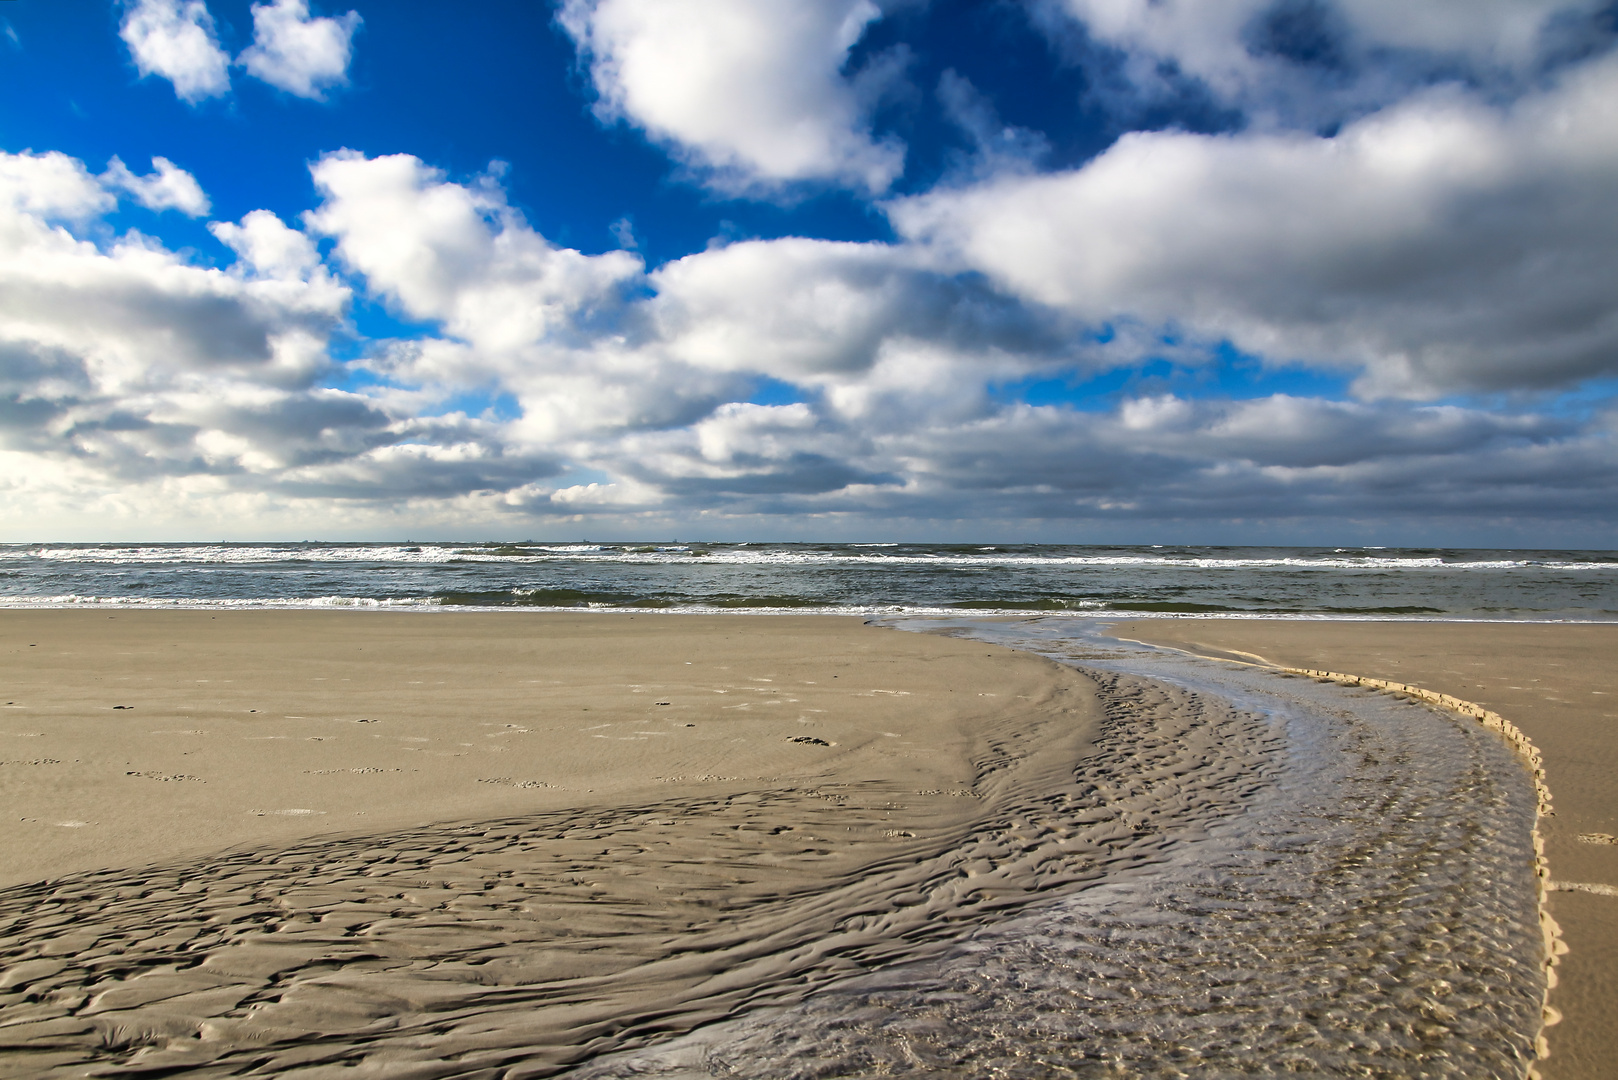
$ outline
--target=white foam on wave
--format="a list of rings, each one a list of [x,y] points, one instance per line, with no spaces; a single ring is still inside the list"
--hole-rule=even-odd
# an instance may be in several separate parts
[[[0,597],[0,609],[229,610],[358,610],[421,613],[559,613],[613,615],[843,616],[864,618],[903,617],[1079,619],[1083,620],[1194,619],[1359,622],[1419,621],[1478,623],[1503,622],[1546,624],[1599,622],[1611,620],[1532,617],[1503,619],[1464,616],[1372,613],[1236,611],[1192,612],[1127,610],[1107,606],[1105,601],[1081,601],[1079,606],[1063,610],[1024,607],[968,608],[922,604],[831,604],[816,606],[740,606],[691,603],[656,606],[619,606],[596,603],[573,605],[506,604],[502,605],[447,604],[436,598],[382,598],[331,596],[299,598],[108,597],[72,594],[52,596]]]
[[[296,598],[257,597],[253,598],[151,597],[112,597],[76,594],[48,596],[17,596],[0,598],[0,608],[36,608],[55,609],[85,607],[143,609],[256,609],[305,608],[433,610],[439,606],[435,598],[379,598],[336,596]]]
[[[66,563],[127,565],[317,563],[389,563],[427,565],[461,562],[502,564],[580,560],[592,563],[817,566],[868,566],[978,568],[1152,568],[1169,570],[1428,571],[1497,571],[1521,569],[1590,572],[1618,572],[1618,561],[1507,559],[1466,560],[1429,556],[1353,555],[1340,552],[1318,556],[1236,557],[1166,554],[1033,554],[982,548],[971,554],[948,552],[894,552],[895,543],[848,544],[846,551],[727,545],[704,548],[690,545],[532,544],[477,546],[426,543],[389,545],[234,545],[228,544],[96,546],[48,545],[0,545],[0,561],[44,560]]]

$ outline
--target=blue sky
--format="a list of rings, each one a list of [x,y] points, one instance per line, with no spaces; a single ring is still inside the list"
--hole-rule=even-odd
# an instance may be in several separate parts
[[[0,5],[0,527],[6,540],[326,536],[663,536],[1611,546],[1617,497],[1618,227],[1609,199],[1618,186],[1618,7],[1561,0],[1360,0],[993,0],[582,0],[464,5],[146,0],[8,0]]]

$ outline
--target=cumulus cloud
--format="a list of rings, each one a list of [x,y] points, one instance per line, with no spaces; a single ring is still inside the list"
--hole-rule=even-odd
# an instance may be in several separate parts
[[[1618,62],[1597,57],[1510,101],[1455,87],[1428,90],[1325,135],[1268,128],[1214,137],[1175,131],[1130,135],[1085,167],[1040,175],[1037,139],[1006,134],[986,100],[957,75],[939,87],[978,153],[934,193],[885,203],[900,239],[854,244],[797,237],[723,244],[650,268],[631,250],[588,255],[541,236],[509,202],[498,172],[459,181],[409,155],[327,154],[311,167],[320,203],[296,223],[264,210],[209,224],[219,264],[107,226],[116,197],[205,214],[201,187],[163,158],[142,178],[116,162],[99,179],[66,154],[0,154],[0,511],[9,520],[76,503],[104,516],[189,506],[266,521],[296,503],[310,520],[429,523],[504,532],[526,516],[724,524],[789,514],[857,533],[931,521],[1137,522],[1531,515],[1599,528],[1618,495],[1618,418],[1600,407],[1541,408],[1530,394],[1495,406],[1418,401],[1471,391],[1551,391],[1612,370],[1618,352],[1610,288],[1618,242],[1606,199],[1618,179]],[[1193,365],[1228,344],[1271,364],[1308,364],[1358,375],[1359,401],[1267,393],[1246,401],[1139,388],[1075,408],[1018,401],[1019,379],[1085,376],[1166,353]],[[332,360],[352,289],[366,291],[414,326],[399,341],[367,342],[351,366]]]
[[[342,327],[350,290],[329,272],[310,238],[264,210],[209,227],[238,257],[225,271],[206,266],[136,233],[110,235],[101,219],[115,204],[108,188],[71,157],[55,154],[0,154],[0,447],[9,479],[0,488],[7,511],[37,516],[40,505],[94,504],[101,513],[167,512],[176,499],[218,506],[255,495],[387,504],[414,497],[445,499],[510,488],[554,473],[556,456],[508,448],[493,424],[452,411],[427,417],[391,409],[386,399],[319,385],[332,368],[328,342]],[[134,187],[136,198],[158,199],[166,172],[160,161],[156,178],[128,180],[113,169],[113,188]]]
[[[937,270],[927,252],[903,246],[787,238],[731,244],[669,262],[649,276],[657,296],[644,305],[660,351],[700,369],[756,372],[810,386],[868,373],[896,343],[925,341],[936,356],[973,354],[992,367],[1016,357],[1027,365],[1066,356],[1071,327],[1045,311],[1031,308],[976,281]]]
[[[846,492],[850,486],[897,482],[895,477],[868,472],[869,449],[859,436],[802,403],[780,406],[727,403],[696,423],[674,430],[631,434],[612,448],[615,467],[636,481],[643,498],[654,504],[709,506]]]
[[[196,266],[134,232],[98,245],[51,224],[38,209],[15,208],[8,211],[0,206],[0,338],[15,371],[26,369],[55,372],[46,382],[61,389],[63,372],[74,372],[79,388],[44,395],[59,404],[71,397],[98,415],[97,424],[115,423],[141,395],[226,381],[292,389],[305,384],[324,361],[322,342],[335,326],[347,302],[348,291],[325,275],[311,274],[296,280],[268,280]],[[9,155],[1,158],[9,172],[28,162]]]
[[[1092,521],[1243,516],[1300,517],[1416,511],[1424,502],[1457,508],[1489,494],[1490,467],[1517,475],[1576,467],[1595,491],[1614,488],[1618,459],[1604,428],[1520,412],[1270,395],[1249,401],[1197,400],[1159,393],[1127,396],[1100,412],[1001,401],[990,386],[1030,375],[1133,363],[1161,332],[1118,333],[1100,345],[1091,320],[1144,310],[1117,305],[1140,290],[1137,280],[1108,292],[1064,263],[1047,276],[1035,258],[1025,281],[969,256],[968,245],[926,229],[899,245],[788,238],[717,246],[646,272],[635,255],[585,256],[547,242],[510,209],[495,177],[457,184],[413,158],[337,154],[314,166],[323,201],[309,227],[334,238],[341,263],[406,316],[436,324],[440,332],[390,346],[367,362],[389,381],[395,415],[463,394],[509,394],[514,416],[477,421],[498,429],[502,456],[480,462],[523,460],[495,505],[523,514],[755,515],[826,514],[857,519],[998,516]],[[1407,150],[1362,168],[1341,148],[1313,152],[1350,162],[1333,200],[1383,172],[1419,191],[1434,167],[1412,151],[1431,141],[1418,130],[1393,141]],[[1065,179],[1021,176],[951,193],[936,217],[976,228],[974,198],[993,206],[1016,194],[999,185]],[[1580,516],[1594,512],[1582,490],[1522,485],[1507,500]],[[803,400],[778,405],[742,401],[760,376],[794,389]],[[1265,153],[1311,167],[1304,138],[1268,136]],[[1429,150],[1488,189],[1491,175],[1443,141]],[[1437,216],[1446,188],[1380,233],[1388,236]],[[1187,272],[1217,283],[1232,265],[1212,260]],[[557,481],[517,480],[539,460],[551,461]],[[564,466],[592,468],[609,480],[568,484]],[[1227,234],[1205,242],[1248,266]],[[1048,244],[1097,253],[1057,230]],[[920,200],[893,206],[896,221],[927,208]],[[1145,211],[1121,225],[1121,236],[1139,235]],[[1124,174],[1115,190],[1137,190],[1141,175]],[[1320,227],[1330,243],[1347,227],[1328,222]],[[1005,260],[1029,259],[1030,248],[1011,245]],[[1454,97],[1472,118],[1495,114]],[[226,231],[221,237],[246,252],[245,237]],[[1234,331],[1213,319],[1210,336]],[[1256,210],[1237,224],[1263,222]],[[1053,229],[1049,214],[1032,231]]]
[[[1557,387],[1618,371],[1618,317],[1606,283],[1618,275],[1618,220],[1604,209],[1618,179],[1618,60],[1610,56],[1568,71],[1553,86],[1500,109],[1453,87],[1428,91],[1351,124],[1331,138],[1271,131],[1219,136],[1172,132],[1130,134],[1081,169],[1044,175],[997,177],[965,191],[942,191],[890,204],[890,216],[906,239],[928,246],[959,268],[981,270],[1007,290],[1096,326],[1133,323],[1212,344],[1227,340],[1253,355],[1359,371],[1361,393],[1421,397],[1460,392]]]
[[[1088,65],[1113,69],[1120,84],[1100,91],[1114,109],[1127,110],[1131,94],[1144,106],[1204,91],[1216,102],[1243,111],[1249,124],[1315,127],[1332,125],[1390,104],[1423,85],[1456,80],[1507,98],[1530,88],[1545,70],[1611,46],[1614,31],[1604,18],[1605,0],[1445,0],[1415,6],[1390,0],[1231,0],[1213,4],[1182,0],[1040,0],[1034,5],[1044,27]]]
[[[1486,513],[1542,514],[1593,526],[1604,516],[1603,500],[1618,492],[1618,460],[1610,429],[1529,415],[1505,416],[1463,407],[1349,403],[1276,395],[1249,401],[1213,401],[1158,395],[1130,398],[1100,413],[1021,405],[982,408],[975,415],[951,417],[925,410],[880,424],[863,423],[818,405],[727,405],[684,428],[626,434],[596,447],[598,464],[630,482],[563,488],[530,508],[564,513],[590,509],[694,515],[711,524],[733,516],[803,515],[859,530],[891,528],[894,521],[1035,521],[1083,523],[1267,521],[1430,519],[1435,515]]]
[[[176,166],[165,157],[152,157],[153,173],[143,177],[134,175],[116,155],[109,162],[107,171],[101,176],[102,183],[110,188],[128,193],[146,208],[157,211],[176,209],[190,217],[202,217],[210,211],[210,202],[200,185],[190,173]]]
[[[627,121],[669,147],[716,189],[733,194],[769,195],[803,182],[831,183],[874,194],[886,191],[904,169],[904,147],[896,141],[872,136],[869,117],[883,88],[897,76],[899,56],[889,56],[851,77],[843,72],[851,49],[880,11],[870,0],[789,0],[764,4],[755,0],[565,0],[558,21],[575,40],[600,96],[598,110],[603,119]]]
[[[325,203],[307,218],[311,228],[336,238],[336,254],[347,267],[363,275],[370,287],[412,318],[438,320],[451,333],[489,352],[524,345],[566,329],[615,304],[621,284],[640,275],[642,264],[637,256],[620,250],[593,257],[553,245],[523,221],[492,177],[472,186],[453,183],[409,154],[372,158],[344,150],[324,157],[311,171]]]
[[[245,215],[240,223],[210,222],[209,230],[237,254],[244,269],[266,278],[297,282],[316,280],[326,282],[330,280],[314,243],[307,235],[289,227],[270,211],[256,210]]]
[[[634,293],[647,287],[640,257],[622,250],[591,256],[550,243],[509,206],[496,179],[488,175],[471,184],[456,183],[408,154],[373,158],[347,151],[326,156],[312,170],[324,202],[306,218],[310,229],[335,238],[335,258],[403,316],[437,325],[437,334],[380,351],[369,363],[394,382],[437,389],[441,397],[497,389],[511,394],[522,408],[513,435],[531,442],[555,442],[583,433],[690,422],[718,403],[728,380],[665,361],[636,342]]]
[[[39,154],[25,152],[17,154],[0,153],[0,215],[0,222],[12,228],[25,228],[27,223],[54,220],[80,221],[111,209],[115,200],[87,171],[82,162],[56,151]]]
[[[251,75],[293,95],[322,101],[328,89],[347,84],[353,35],[362,21],[357,12],[351,11],[339,17],[311,17],[307,0],[274,0],[270,3],[252,5],[255,34],[253,42],[236,60]]]
[[[1471,409],[1445,413],[1438,407],[1362,406],[1279,397],[1251,402],[1200,403],[1171,398],[1139,399],[1081,425],[1054,409],[1009,409],[940,438],[935,432],[916,440],[911,452],[928,465],[915,484],[939,508],[953,501],[976,506],[980,513],[1063,518],[1145,520],[1275,519],[1416,519],[1503,511],[1589,519],[1600,516],[1600,494],[1618,491],[1618,465],[1610,438],[1597,431],[1578,431],[1539,419],[1507,420]],[[1327,423],[1327,431],[1302,434],[1266,431],[1264,424]],[[1397,449],[1386,453],[1372,448],[1377,434],[1396,437]],[[1543,475],[1549,486],[1535,493],[1526,477]]]
[[[126,44],[142,77],[156,75],[171,82],[178,97],[191,104],[230,92],[229,57],[219,45],[212,18],[203,0],[138,0],[127,8],[120,26],[120,35]]]

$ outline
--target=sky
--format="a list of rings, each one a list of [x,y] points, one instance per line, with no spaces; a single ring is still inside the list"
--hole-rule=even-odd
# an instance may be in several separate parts
[[[0,540],[653,538],[1618,547],[1618,2],[1591,0],[490,0],[460,6],[403,0],[0,0]]]

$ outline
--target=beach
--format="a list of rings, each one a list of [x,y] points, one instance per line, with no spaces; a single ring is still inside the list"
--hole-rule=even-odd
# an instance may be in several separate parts
[[[1552,1054],[1537,1067],[1548,1080],[1604,1077],[1618,1058],[1618,1038],[1611,1021],[1618,994],[1618,896],[1598,890],[1618,890],[1618,656],[1618,625],[1430,622],[1348,622],[1201,618],[1185,620],[1136,620],[1111,624],[1108,632],[1126,638],[1241,662],[1326,670],[1399,682],[1484,705],[1514,723],[1542,751],[1555,813],[1539,822],[1554,883],[1547,903],[1569,949],[1557,967],[1558,983],[1548,999],[1564,1018],[1545,1032]]]
[[[0,1076],[180,1069],[191,1075],[348,1075],[358,1065],[387,1076],[543,1076],[681,1038],[719,1020],[815,1003],[817,991],[944,956],[951,943],[1054,898],[1129,879],[1244,811],[1278,745],[1251,714],[1145,679],[1093,677],[1037,656],[971,640],[889,630],[841,616],[84,610],[0,611],[5,683],[0,721],[0,945]],[[1570,934],[1548,1077],[1582,1076],[1579,1003],[1599,992],[1599,928],[1568,901],[1600,914],[1610,897],[1555,893],[1556,914]],[[1212,654],[1214,622],[1151,620],[1113,630]],[[1594,679],[1610,627],[1541,645]],[[1357,623],[1302,660],[1353,671],[1369,625]],[[1474,646],[1421,623],[1436,663]],[[1215,1003],[1239,1035],[1251,1022]],[[1577,881],[1609,881],[1582,863]]]
[[[409,1060],[486,1053],[541,1075],[623,1038],[626,1024],[677,1032],[734,1008],[785,966],[797,993],[949,927],[968,910],[1037,888],[1046,857],[975,848],[970,826],[1015,791],[1059,788],[1094,733],[1095,703],[1071,670],[997,647],[865,627],[858,619],[473,614],[15,611],[0,613],[6,687],[0,724],[6,965],[0,984],[0,1070],[15,1076],[101,1065],[231,1068],[269,1044],[275,1071],[339,1056],[330,1042],[358,1032],[355,1054],[375,1055],[379,1033],[454,1014],[464,1022],[400,1053]]]

